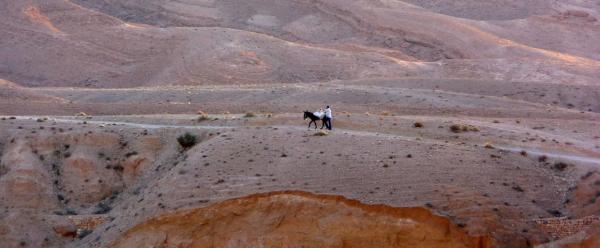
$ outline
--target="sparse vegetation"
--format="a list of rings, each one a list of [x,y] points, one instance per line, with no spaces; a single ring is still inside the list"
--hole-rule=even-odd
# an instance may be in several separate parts
[[[569,165],[563,162],[557,162],[553,165],[553,169],[559,171],[564,171],[568,166]]]
[[[178,143],[185,149],[191,148],[192,147],[197,144],[198,140],[197,141],[197,136],[192,134],[188,132],[185,133],[177,138]]]
[[[424,127],[423,123],[419,122],[415,122],[413,125],[413,127],[418,128],[423,128]]]
[[[256,117],[256,113],[252,112],[247,112],[244,117],[247,118],[251,118]]]
[[[494,149],[494,147],[490,142],[486,142],[484,145],[484,148],[489,149]]]
[[[201,114],[203,115],[198,116],[197,121],[200,122],[208,120],[210,120],[209,116],[205,114]]]
[[[125,157],[129,158],[130,157],[138,154],[138,152],[134,151],[130,152],[129,152],[125,154]]]
[[[105,214],[111,211],[112,209],[113,208],[106,203],[102,202],[98,203],[96,206],[95,212],[94,210],[93,214]]]
[[[454,124],[450,126],[450,130],[455,133],[468,132],[470,131],[474,132],[478,132],[479,130],[480,129],[472,125],[462,124]]]
[[[512,189],[518,192],[524,192],[523,188],[522,188],[518,185],[516,185],[512,187]]]
[[[315,136],[327,136],[328,134],[328,132],[324,130],[320,130],[313,135]]]
[[[547,212],[555,217],[561,217],[562,215],[562,213],[558,210],[547,210]]]
[[[77,232],[77,238],[80,239],[81,239],[92,233],[93,231],[89,229],[78,229]]]

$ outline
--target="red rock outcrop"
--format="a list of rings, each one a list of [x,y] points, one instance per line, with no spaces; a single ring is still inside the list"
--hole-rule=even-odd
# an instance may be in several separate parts
[[[491,247],[493,242],[489,237],[471,236],[446,218],[435,215],[423,208],[398,208],[382,205],[366,205],[354,200],[350,200],[340,196],[318,195],[302,192],[273,192],[229,200],[204,208],[194,209],[168,214],[149,220],[134,227],[110,244],[110,248],[127,247],[379,247]]]

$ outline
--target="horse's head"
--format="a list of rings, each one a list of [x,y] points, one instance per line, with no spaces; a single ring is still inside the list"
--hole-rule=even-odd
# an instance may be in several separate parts
[[[308,116],[309,112],[308,111],[304,111],[304,119],[308,118],[309,114]]]

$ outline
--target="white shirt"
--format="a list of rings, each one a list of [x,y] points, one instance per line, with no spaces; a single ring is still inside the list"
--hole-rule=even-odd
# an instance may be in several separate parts
[[[325,116],[331,119],[332,119],[332,112],[330,108],[326,108],[325,111]]]
[[[319,118],[323,118],[324,113],[320,111],[315,112],[313,114]]]

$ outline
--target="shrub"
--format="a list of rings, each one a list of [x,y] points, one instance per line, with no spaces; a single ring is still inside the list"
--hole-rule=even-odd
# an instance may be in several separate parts
[[[413,127],[418,128],[423,128],[424,127],[423,123],[419,122],[415,122],[413,125]]]
[[[558,162],[553,165],[553,168],[558,171],[564,171],[568,166],[569,165],[563,162]]]
[[[324,130],[321,130],[317,132],[313,135],[316,136],[327,136],[328,134],[328,132]]]
[[[255,116],[257,115],[253,112],[247,112],[244,117],[249,118],[257,117]]]
[[[512,189],[518,192],[524,192],[524,189],[519,186],[520,185],[516,185],[512,187]]]
[[[469,131],[476,132],[480,131],[478,130],[480,129],[472,125],[460,124],[454,124],[450,126],[450,130],[455,133],[467,132]]]
[[[102,202],[101,202],[99,203],[98,203],[94,212],[92,213],[95,214],[105,214],[111,211],[112,209],[113,208],[106,203]]]
[[[198,123],[199,122],[205,121],[211,119],[207,116],[209,115],[203,114],[201,115],[197,118]]]
[[[77,232],[77,238],[80,239],[81,239],[88,235],[92,233],[93,231],[89,229],[78,229]]]
[[[455,133],[459,133],[463,131],[462,130],[460,126],[461,125],[455,124],[454,124],[450,126],[450,130]]]
[[[561,217],[563,214],[558,210],[547,210],[547,212],[555,217]]]
[[[182,135],[177,138],[178,143],[185,149],[190,148],[197,144],[197,136],[187,132],[186,133]]]
[[[485,148],[490,149],[494,149],[493,145],[489,142],[486,142],[484,146]]]

